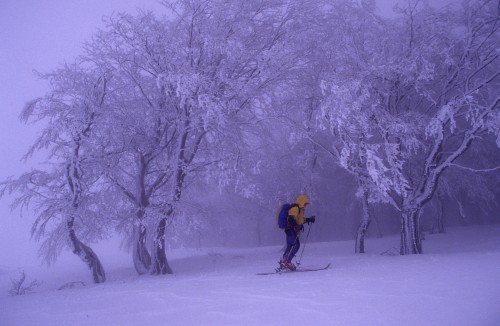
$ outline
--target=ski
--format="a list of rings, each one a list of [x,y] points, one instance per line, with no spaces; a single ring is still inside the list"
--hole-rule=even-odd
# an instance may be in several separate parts
[[[268,272],[258,273],[255,275],[264,275],[283,274],[287,273],[304,272],[309,272],[320,271],[325,270],[330,268],[331,263],[329,263],[325,266],[320,268],[298,268],[294,271],[288,270],[281,270],[273,272]]]

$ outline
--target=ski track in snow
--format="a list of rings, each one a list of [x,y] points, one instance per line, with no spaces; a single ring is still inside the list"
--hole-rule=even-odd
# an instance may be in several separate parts
[[[500,225],[450,228],[446,234],[428,235],[424,243],[425,255],[397,256],[379,255],[398,243],[395,236],[366,240],[368,253],[359,256],[352,253],[353,241],[308,244],[303,259],[303,267],[321,267],[331,261],[332,265],[328,270],[306,273],[287,273],[261,276],[255,273],[271,271],[276,267],[280,255],[279,246],[241,249],[217,248],[194,250],[180,250],[169,252],[170,262],[175,274],[166,276],[136,275],[128,255],[105,246],[96,249],[105,267],[108,279],[106,283],[97,286],[91,283],[90,274],[76,257],[69,255],[62,257],[56,265],[49,269],[37,266],[24,267],[28,281],[36,279],[44,283],[32,293],[20,296],[9,296],[10,280],[18,277],[18,268],[0,265],[0,326],[45,325],[311,325],[500,325]],[[60,290],[56,289],[70,281],[83,281],[87,286]]]

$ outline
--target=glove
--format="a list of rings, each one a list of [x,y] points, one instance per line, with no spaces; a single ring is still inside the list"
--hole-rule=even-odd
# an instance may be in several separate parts
[[[315,216],[311,216],[311,217],[304,219],[307,221],[305,222],[309,224],[311,223],[315,223]]]

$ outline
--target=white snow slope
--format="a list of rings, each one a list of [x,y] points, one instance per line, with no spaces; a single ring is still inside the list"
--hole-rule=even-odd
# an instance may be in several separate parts
[[[176,274],[164,276],[137,276],[127,254],[110,247],[96,248],[106,269],[108,281],[100,285],[92,284],[89,273],[81,261],[70,255],[63,257],[50,269],[41,266],[24,268],[28,281],[36,279],[44,283],[29,294],[14,296],[8,294],[12,279],[19,279],[19,269],[5,266],[0,267],[0,326],[43,325],[320,325],[500,325],[500,225],[451,228],[444,234],[427,235],[424,244],[425,254],[406,256],[379,254],[387,251],[392,252],[398,244],[398,238],[367,239],[367,254],[353,255],[353,241],[306,244],[302,266],[321,266],[331,262],[331,268],[325,271],[259,276],[258,272],[272,271],[280,255],[280,247],[263,247],[247,249],[213,248],[209,249],[169,251],[170,263]],[[84,282],[85,286],[59,290],[62,285],[74,281]]]

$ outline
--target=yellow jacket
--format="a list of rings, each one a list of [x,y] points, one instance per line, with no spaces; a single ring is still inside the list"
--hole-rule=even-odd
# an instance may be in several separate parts
[[[304,212],[305,214],[305,209],[304,207],[300,208],[296,206],[294,206],[288,210],[288,215],[293,217],[295,221],[298,225],[302,225],[305,223],[305,219]]]
[[[288,214],[290,216],[292,216],[298,225],[303,225],[305,222],[305,206],[310,203],[309,199],[306,195],[302,194],[297,197],[295,202],[297,205],[289,209]]]

